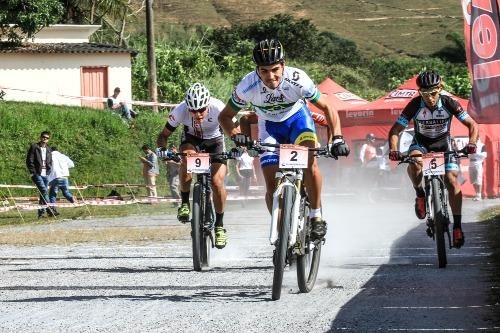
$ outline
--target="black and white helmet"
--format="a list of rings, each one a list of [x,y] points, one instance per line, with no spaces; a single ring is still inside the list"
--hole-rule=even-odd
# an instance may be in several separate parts
[[[192,85],[187,91],[185,97],[185,101],[189,109],[194,110],[200,110],[206,108],[210,103],[210,93],[208,89],[202,84],[197,82]]]

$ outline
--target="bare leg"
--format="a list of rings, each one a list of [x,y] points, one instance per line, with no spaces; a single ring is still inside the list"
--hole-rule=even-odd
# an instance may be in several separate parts
[[[224,178],[226,174],[226,165],[219,163],[213,163],[212,166],[212,183],[213,197],[214,205],[216,213],[223,213],[224,211],[227,194],[226,190],[224,186]]]
[[[449,196],[449,202],[453,215],[462,215],[462,195],[461,188],[457,180],[458,172],[454,170],[450,170],[446,171],[446,175],[445,182],[448,190]]]
[[[267,207],[269,212],[271,213],[272,209],[273,199],[273,195],[276,185],[275,175],[278,170],[278,165],[270,165],[262,168],[266,186],[266,193],[265,198]]]

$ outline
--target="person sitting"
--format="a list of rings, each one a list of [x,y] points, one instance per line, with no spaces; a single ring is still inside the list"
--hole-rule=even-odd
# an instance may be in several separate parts
[[[120,115],[128,121],[130,122],[132,118],[136,118],[138,114],[134,111],[131,109],[130,105],[122,101],[118,100],[118,95],[119,95],[121,91],[119,87],[116,87],[112,96],[109,97],[107,101],[107,105],[109,109],[119,112]]]

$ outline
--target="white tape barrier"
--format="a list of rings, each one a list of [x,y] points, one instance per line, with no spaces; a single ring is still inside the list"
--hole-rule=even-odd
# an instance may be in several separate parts
[[[50,205],[58,208],[65,207],[67,208],[72,207],[79,207],[87,205],[94,206],[124,205],[135,204],[150,204],[169,203],[180,202],[180,199],[166,198],[144,198],[140,199],[123,200],[111,199],[97,199],[83,200],[76,203],[58,203]],[[30,203],[18,203],[8,206],[5,201],[1,202],[4,206],[0,208],[0,212],[5,212],[16,209],[25,210],[35,210],[48,207],[48,205],[42,205]],[[257,196],[228,196],[227,201],[254,200],[263,199],[264,196],[259,195]]]
[[[44,91],[36,91],[16,88],[12,88],[0,86],[0,90],[8,90],[25,92],[32,93],[48,95],[57,96],[70,99],[75,99],[89,101],[97,102],[101,102],[106,103],[109,97],[103,97],[81,96],[77,96],[61,94],[57,94],[52,92]],[[133,101],[121,100],[119,101],[128,104],[144,106],[156,106],[172,108],[178,105],[173,103],[163,103],[144,101]]]

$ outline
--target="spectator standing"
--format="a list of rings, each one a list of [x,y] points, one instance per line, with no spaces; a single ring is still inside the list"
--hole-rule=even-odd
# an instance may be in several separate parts
[[[487,157],[486,146],[484,145],[479,138],[476,144],[477,148],[477,152],[473,154],[469,154],[469,162],[470,160],[469,169],[469,177],[475,191],[475,196],[472,200],[478,201],[482,201],[482,193],[483,171],[483,165],[484,161]]]
[[[362,164],[362,166],[366,167],[370,167],[371,166],[375,167],[378,165],[374,162],[376,162],[377,150],[375,146],[375,135],[371,133],[370,133],[366,135],[366,141],[361,147],[359,155],[360,160]]]
[[[126,103],[122,101],[118,100],[118,95],[119,95],[121,91],[119,87],[116,87],[112,96],[109,97],[107,101],[108,108],[112,110],[118,111],[122,117],[126,119],[130,123],[132,119],[136,117],[137,113],[131,109],[131,107]]]
[[[74,167],[73,161],[67,156],[61,153],[54,147],[52,147],[52,169],[48,179],[50,187],[49,194],[49,199],[51,204],[56,203],[57,195],[60,188],[63,194],[63,195],[70,203],[74,203],[74,199],[69,189],[69,182],[68,178],[70,175],[69,169]]]
[[[50,174],[52,166],[52,159],[51,148],[47,145],[50,138],[50,132],[44,130],[40,135],[40,141],[37,143],[33,143],[28,150],[26,160],[26,165],[31,178],[38,190],[40,195],[39,202],[40,205],[48,205],[50,201],[48,194],[48,175]],[[47,215],[54,216],[58,214],[55,209],[48,207],[47,210]],[[45,217],[45,208],[40,208],[38,211],[38,218],[42,218]]]
[[[156,184],[156,177],[159,172],[159,167],[157,155],[154,153],[148,145],[143,145],[142,149],[145,155],[145,157],[140,156],[139,158],[143,164],[143,174],[145,182],[149,197],[157,197]]]
[[[236,162],[236,171],[238,176],[240,180],[240,194],[246,198],[249,192],[250,180],[252,177],[256,182],[256,177],[253,164],[254,158],[249,155],[246,147],[242,147],[243,152]]]
[[[180,200],[181,198],[179,190],[179,170],[181,162],[181,158],[173,154],[173,158],[166,159],[167,178],[171,194],[174,199]],[[169,149],[174,154],[178,153],[176,146],[172,144]],[[178,206],[177,201],[173,206]]]

